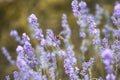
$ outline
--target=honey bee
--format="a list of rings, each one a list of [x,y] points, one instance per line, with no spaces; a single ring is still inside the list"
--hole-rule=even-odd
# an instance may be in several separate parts
[[[64,40],[64,37],[61,35],[59,34],[54,37],[58,40]]]
[[[54,35],[54,38],[51,40],[54,42],[58,45],[62,44],[61,43],[61,40],[64,40],[64,37],[59,34],[60,35]],[[46,45],[45,48],[45,50],[49,50],[50,52],[54,51],[55,46],[53,45],[48,46],[50,45]]]

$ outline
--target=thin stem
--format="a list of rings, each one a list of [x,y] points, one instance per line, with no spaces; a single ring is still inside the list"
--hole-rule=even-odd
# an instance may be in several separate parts
[[[89,71],[90,79],[91,80],[92,80],[92,76],[91,69],[90,67],[88,70]]]

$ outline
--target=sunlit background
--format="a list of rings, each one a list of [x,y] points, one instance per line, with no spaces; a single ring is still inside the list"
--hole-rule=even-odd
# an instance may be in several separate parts
[[[10,53],[13,59],[15,60],[17,55],[15,50],[18,44],[11,36],[10,38],[9,32],[14,29],[15,29],[19,32],[19,36],[20,35],[25,32],[26,33],[30,36],[31,31],[30,30],[29,25],[27,20],[29,15],[33,13],[36,15],[40,24],[40,27],[41,29],[42,27],[44,34],[46,29],[52,29],[55,34],[57,35],[62,30],[61,23],[61,17],[63,13],[67,14],[68,18],[68,22],[72,31],[72,35],[71,39],[72,44],[74,44],[74,49],[78,55],[79,54],[79,48],[81,39],[79,36],[79,27],[76,23],[76,19],[77,21],[76,17],[75,19],[72,13],[71,2],[73,0],[0,0],[0,48],[3,46],[5,46]],[[14,65],[10,65],[8,61],[7,61],[5,57],[0,50],[0,80],[4,80],[5,75],[10,75],[15,70],[17,70],[17,67]],[[115,0],[85,0],[87,3],[89,8],[91,9],[90,12],[94,14],[95,10],[95,4],[97,3],[106,10],[108,10],[112,15],[114,3],[117,1]],[[35,43],[35,41],[34,40],[30,42],[33,43],[33,48]],[[90,52],[92,52],[91,50]],[[78,63],[79,65],[79,62]]]

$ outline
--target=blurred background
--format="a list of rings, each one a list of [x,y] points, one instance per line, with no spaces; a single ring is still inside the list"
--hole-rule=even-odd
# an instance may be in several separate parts
[[[81,39],[79,37],[79,28],[76,22],[77,19],[73,17],[71,5],[72,0],[0,0],[0,48],[3,46],[5,46],[10,53],[10,54],[12,57],[12,59],[16,60],[16,58],[17,54],[16,54],[15,50],[18,44],[9,34],[11,30],[16,29],[19,33],[19,35],[22,35],[23,32],[27,33],[29,36],[31,32],[30,33],[29,25],[27,20],[29,15],[33,13],[37,16],[38,20],[38,21],[40,24],[40,28],[42,28],[44,33],[45,33],[45,30],[49,28],[50,30],[51,28],[56,35],[62,30],[61,25],[61,17],[63,13],[67,14],[68,18],[68,22],[72,31],[72,35],[71,40],[72,38],[72,44],[74,44],[74,48],[77,53],[79,53],[79,48]],[[0,49],[0,80],[4,80],[5,75],[9,75],[12,74],[13,71],[17,69],[15,65],[10,65],[10,64],[6,59],[4,55],[2,53]],[[89,9],[90,7],[90,12],[93,13],[95,12],[95,4],[97,3],[106,10],[108,10],[112,15],[114,3],[117,1],[115,0],[83,0],[87,2]],[[32,43],[34,44],[34,40]],[[34,48],[34,45],[33,46]]]

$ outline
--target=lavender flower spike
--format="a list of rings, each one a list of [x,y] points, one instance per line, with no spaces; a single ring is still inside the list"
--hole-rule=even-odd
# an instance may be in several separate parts
[[[103,61],[105,65],[109,65],[112,64],[113,54],[112,50],[108,49],[105,49],[102,53],[101,55],[103,59]]]
[[[78,15],[78,1],[77,0],[73,0],[71,6],[72,4],[72,9],[75,17],[79,16]]]
[[[65,40],[70,39],[71,33],[71,31],[68,24],[67,20],[67,16],[68,15],[64,14],[62,16],[62,26],[64,30],[60,33],[64,35],[65,35]]]
[[[10,55],[10,54],[5,47],[2,47],[1,49],[3,54],[7,59],[10,63],[10,64],[14,64],[15,63],[14,59],[13,61]]]
[[[116,80],[116,78],[114,74],[109,74],[106,76],[106,80]]]
[[[20,42],[21,41],[20,36],[19,36],[17,31],[15,30],[11,30],[10,35],[10,36],[14,37],[17,42]]]
[[[28,21],[30,25],[32,30],[36,29],[39,25],[39,23],[37,23],[37,16],[36,18],[35,14],[31,14],[28,19]]]
[[[23,47],[19,45],[16,49],[16,51],[18,54],[19,55],[23,56],[24,55],[24,51]]]
[[[112,14],[116,17],[120,17],[120,4],[118,3],[117,2],[114,8],[114,14]]]
[[[6,76],[6,80],[11,80],[9,76],[10,75]]]

